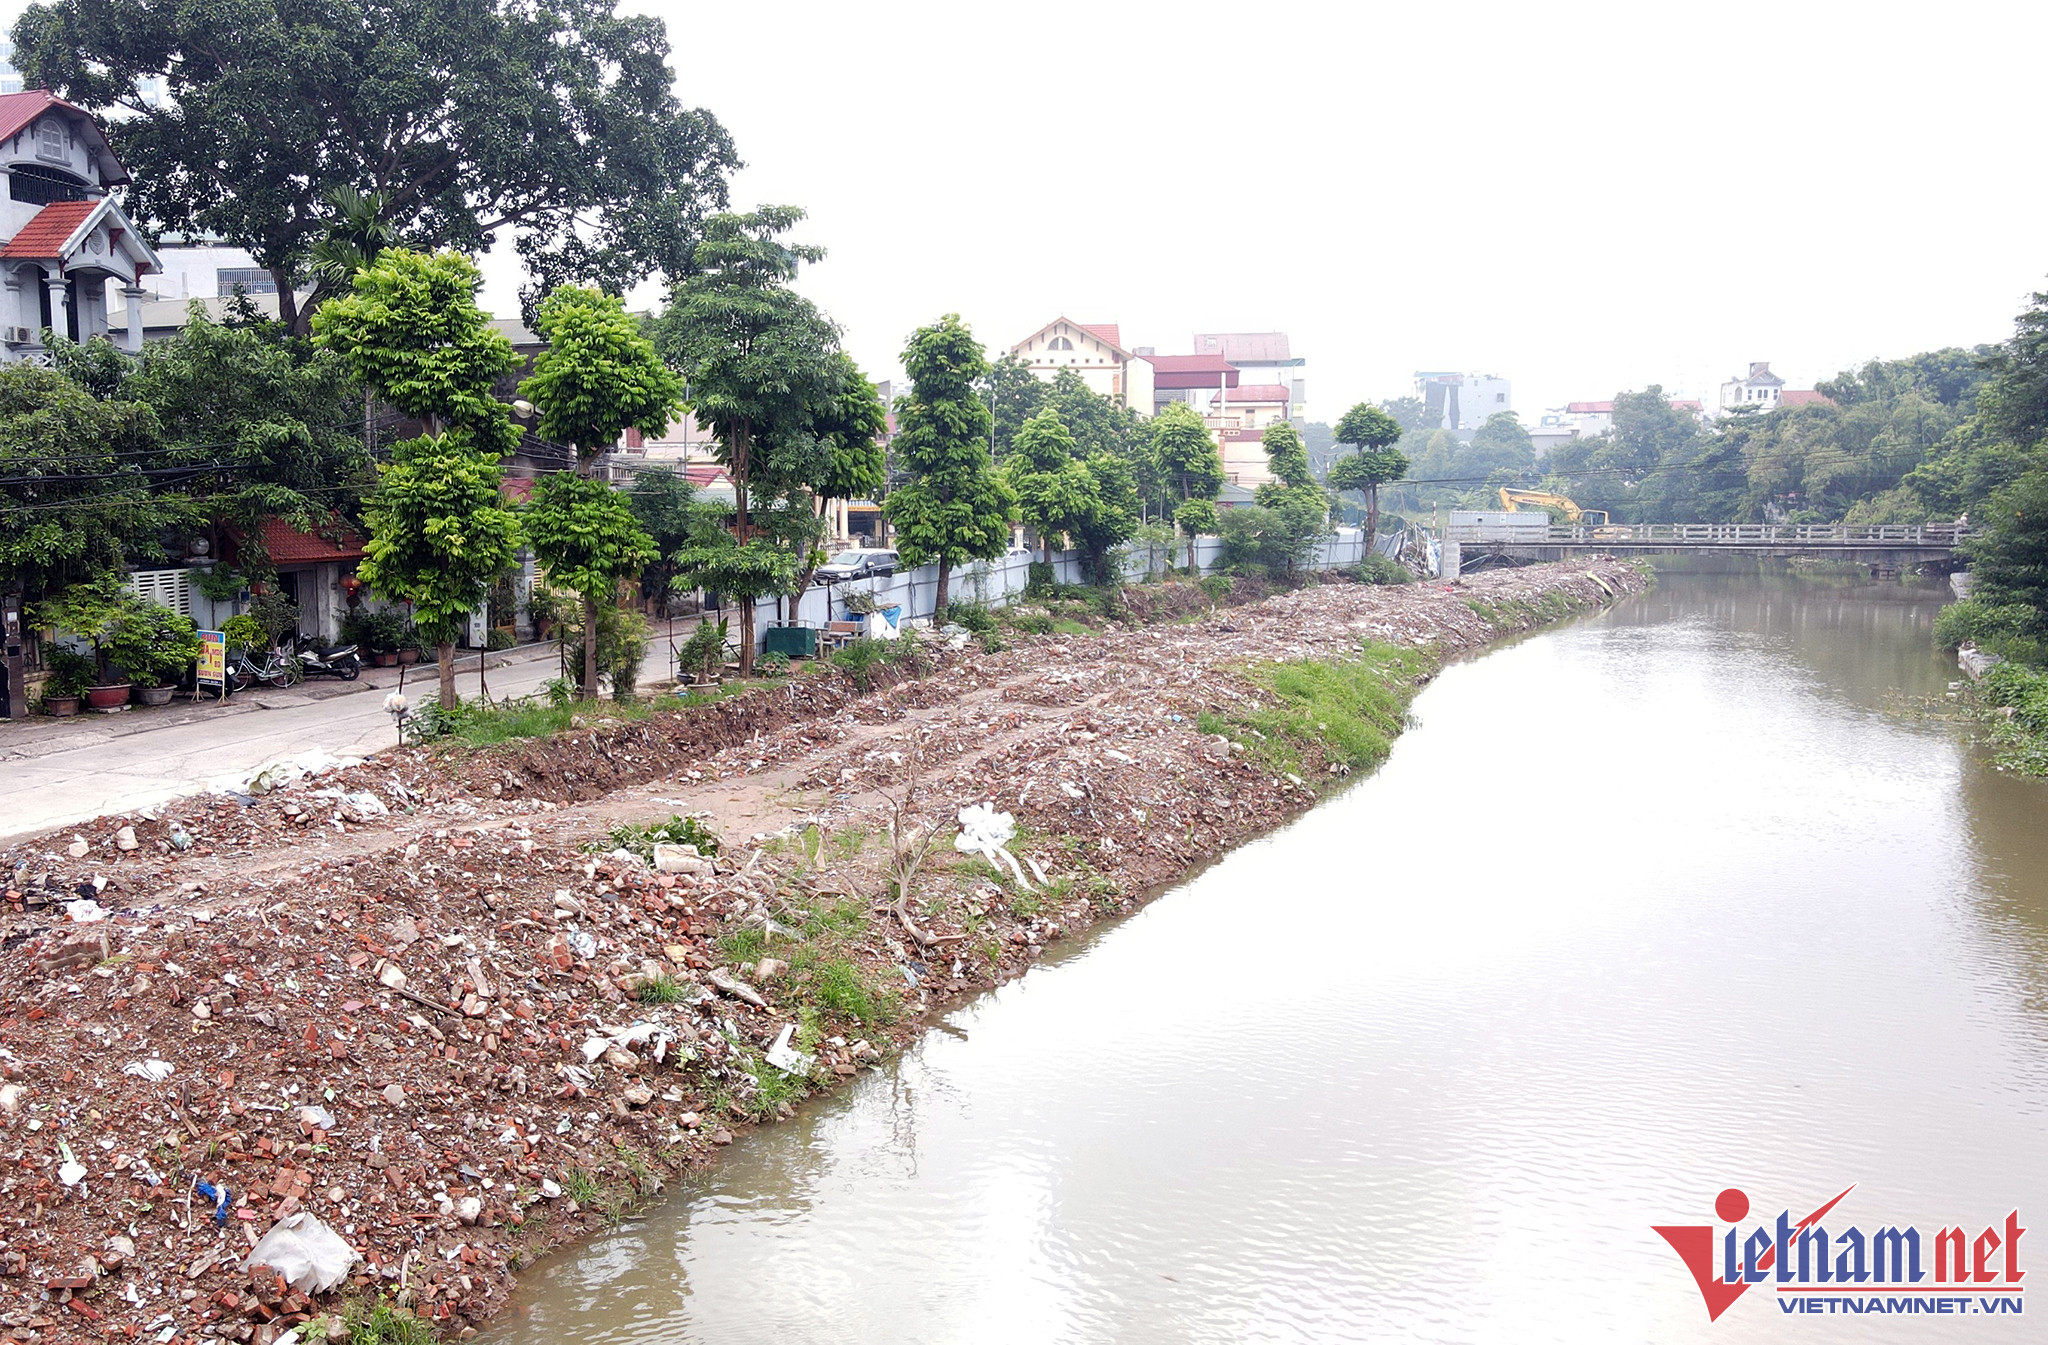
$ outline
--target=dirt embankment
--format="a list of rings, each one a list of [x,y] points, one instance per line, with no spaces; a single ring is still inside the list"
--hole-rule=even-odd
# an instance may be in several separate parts
[[[16,1340],[275,1340],[288,1326],[381,1296],[460,1336],[501,1304],[520,1263],[579,1237],[756,1124],[888,1055],[917,1034],[926,1011],[1025,970],[1050,941],[1132,908],[1161,884],[1305,808],[1338,776],[1374,760],[1372,717],[1398,707],[1442,657],[1645,587],[1634,566],[1601,560],[1486,574],[1457,587],[1325,585],[1218,610],[1180,584],[1130,592],[1141,623],[1090,634],[1029,636],[995,654],[974,645],[876,669],[867,694],[834,670],[636,723],[601,718],[556,739],[476,750],[408,749],[258,799],[200,798],[0,850],[8,884],[0,918],[0,1327]],[[347,1281],[315,1299],[242,1264],[261,1233],[302,1211],[332,1227],[360,1256]],[[1364,666],[1363,681],[1315,713],[1359,714],[1360,736],[1341,744],[1290,731],[1284,665],[1305,660]],[[1016,816],[1018,869],[951,845],[958,810],[983,802]],[[723,841],[713,860],[653,849],[644,824],[691,815]]]

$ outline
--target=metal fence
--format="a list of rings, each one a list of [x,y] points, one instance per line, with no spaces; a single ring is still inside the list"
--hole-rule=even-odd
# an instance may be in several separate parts
[[[792,624],[821,627],[830,621],[854,619],[843,601],[849,592],[873,592],[878,608],[898,607],[901,619],[924,619],[935,615],[939,568],[933,564],[887,576],[808,588],[793,604]],[[1016,600],[1028,586],[1030,566],[1039,552],[1014,552],[1001,558],[957,566],[950,577],[949,598],[1002,606]],[[1133,545],[1123,552],[1123,573],[1132,583],[1187,563],[1187,546],[1182,540],[1170,548]],[[1360,564],[1367,552],[1364,530],[1345,528],[1326,537],[1308,568],[1322,571]],[[1086,582],[1081,552],[1056,550],[1053,554],[1054,578],[1061,585]],[[1221,538],[1206,536],[1195,539],[1197,567],[1205,574],[1216,569],[1222,550]],[[765,630],[781,620],[782,603],[766,597],[755,604],[757,640],[765,639]]]

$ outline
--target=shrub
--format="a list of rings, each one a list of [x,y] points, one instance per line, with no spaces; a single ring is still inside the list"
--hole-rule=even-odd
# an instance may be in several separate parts
[[[1952,651],[1968,644],[2019,662],[2034,663],[2047,662],[2048,642],[2044,642],[2042,616],[2020,603],[1995,604],[1973,599],[1950,604],[1937,613],[1933,634],[1938,647]]]
[[[252,650],[265,646],[265,634],[262,626],[255,618],[247,614],[238,614],[227,619],[223,624],[223,633],[228,646],[235,649]]]
[[[1216,574],[1203,577],[1199,582],[1200,586],[1212,602],[1222,602],[1232,591],[1234,581],[1231,575]]]
[[[1056,569],[1051,563],[1042,561],[1033,561],[1028,564],[1026,594],[1037,595],[1051,591],[1056,585]]]
[[[613,604],[600,604],[597,609],[597,666],[599,674],[610,679],[615,700],[631,700],[644,657],[650,628],[646,618],[637,611],[621,608]],[[581,637],[567,645],[566,659],[571,669],[583,667],[584,645]]]
[[[487,649],[493,651],[500,651],[512,648],[515,643],[515,638],[511,629],[502,627],[493,627],[488,634],[486,644]]]
[[[707,616],[702,619],[691,635],[676,652],[680,671],[696,675],[707,681],[716,677],[721,669],[725,658],[729,623],[724,619],[715,620]]]
[[[666,821],[642,825],[626,823],[615,824],[609,831],[608,838],[613,848],[624,848],[650,861],[655,844],[685,844],[694,846],[702,856],[716,856],[720,850],[720,843],[715,833],[697,818],[676,814]]]
[[[139,686],[152,687],[181,680],[186,670],[197,660],[200,648],[195,621],[159,604],[141,601],[122,621],[114,653],[132,682]]]
[[[51,675],[46,686],[45,696],[65,698],[84,696],[93,684],[95,677],[95,665],[90,657],[62,646],[44,644],[41,662]]]
[[[986,604],[971,602],[954,602],[939,610],[934,619],[934,625],[956,624],[978,635],[994,631],[998,624],[996,615]]]
[[[1394,585],[1412,582],[1414,577],[1402,564],[1388,557],[1372,553],[1353,569],[1354,576],[1359,582],[1370,585]]]
[[[830,656],[833,664],[848,673],[858,689],[864,692],[872,688],[874,669],[884,662],[883,641],[862,637],[844,645]]]

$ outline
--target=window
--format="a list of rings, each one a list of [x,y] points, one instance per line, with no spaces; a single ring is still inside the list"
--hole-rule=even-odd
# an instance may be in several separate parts
[[[131,590],[144,600],[164,606],[185,616],[190,616],[192,611],[192,570],[184,568],[179,569],[131,572],[128,577]]]
[[[81,201],[89,199],[89,190],[84,182],[70,173],[31,164],[16,165],[9,176],[9,196],[14,201],[40,205],[63,201]]]
[[[252,295],[277,293],[275,280],[268,271],[258,268],[216,268],[217,297],[229,297],[239,288]]]
[[[1496,395],[1496,404],[1504,404],[1507,399],[1506,394],[1500,393]]]
[[[34,128],[38,156],[45,158],[68,159],[68,144],[65,130],[58,118],[45,118]]]
[[[1072,341],[1063,336],[1054,338],[1048,342],[1048,349],[1056,351],[1070,351],[1074,349]]]

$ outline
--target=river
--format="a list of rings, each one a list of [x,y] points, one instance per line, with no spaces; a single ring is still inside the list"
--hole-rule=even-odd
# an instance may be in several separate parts
[[[1381,771],[1020,980],[955,1012],[903,1059],[776,1128],[743,1135],[716,1169],[587,1247],[536,1268],[496,1339],[507,1342],[898,1342],[2023,1340],[2040,1336],[2016,1318],[1788,1317],[1765,1286],[1710,1326],[1698,1289],[1653,1224],[1713,1224],[1716,1192],[1739,1185],[1764,1220],[1791,1206],[1794,1219],[1854,1184],[1840,1214],[1860,1224],[1986,1225],[2048,1206],[2048,787],[1992,772],[1937,709],[1955,672],[1927,640],[1940,591],[1836,582],[1738,566],[1736,573],[1665,573],[1649,596],[1451,667],[1414,702],[1415,723]]]

